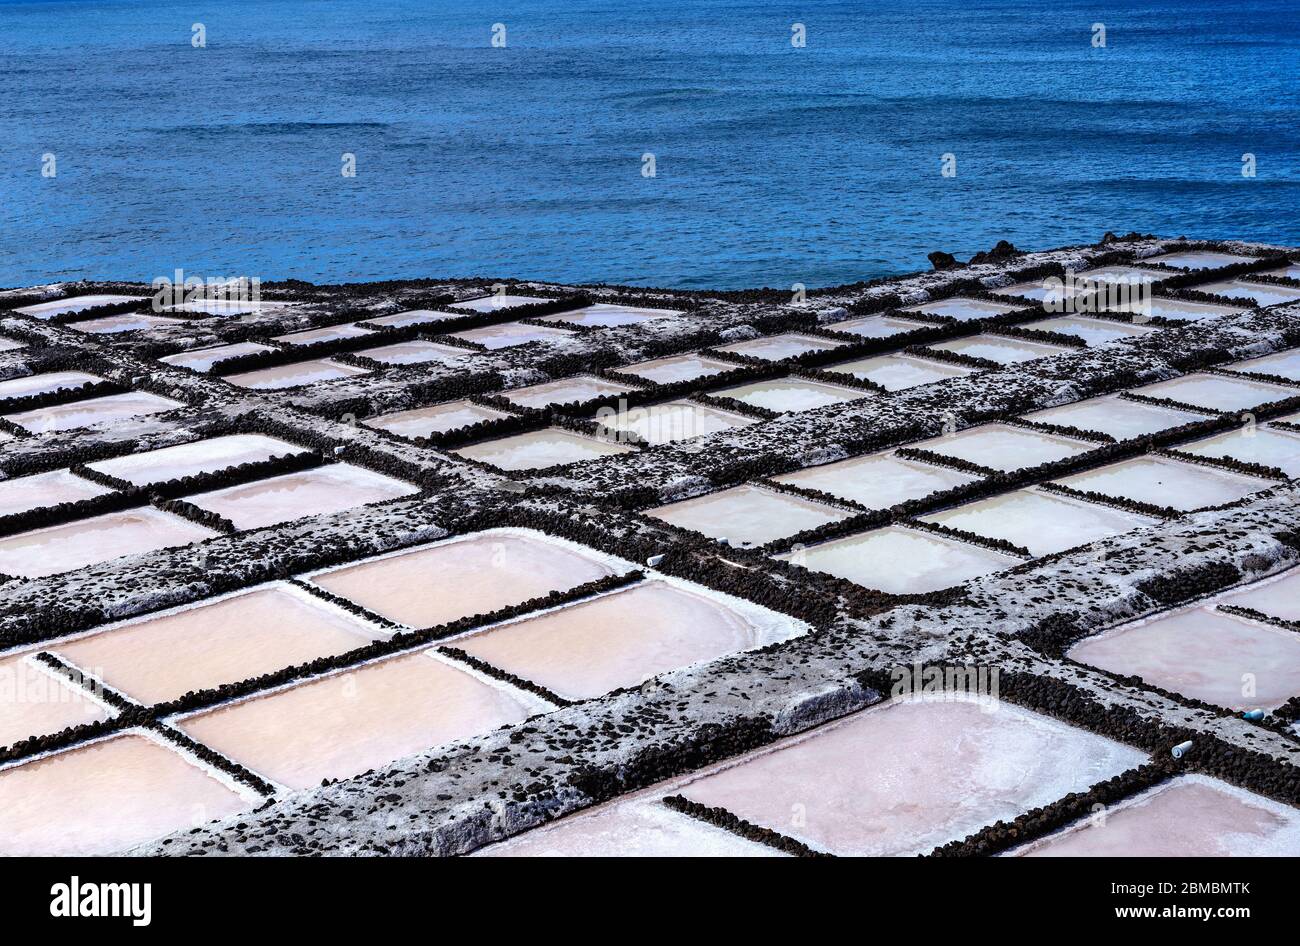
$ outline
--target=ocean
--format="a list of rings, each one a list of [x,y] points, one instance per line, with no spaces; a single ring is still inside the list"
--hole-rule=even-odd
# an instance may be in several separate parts
[[[963,258],[1004,238],[1026,249],[1095,241],[1107,230],[1300,243],[1300,5],[1291,0],[1221,2],[744,2],[689,0],[660,4],[583,0],[484,3],[465,0],[49,0],[0,4],[0,286],[78,278],[146,280],[173,273],[339,282],[391,278],[486,276],[700,288],[824,286],[928,267],[926,253],[942,249]],[[1243,154],[1254,154],[1255,176],[1243,176]],[[1104,25],[1106,46],[1094,46],[1095,23]]]

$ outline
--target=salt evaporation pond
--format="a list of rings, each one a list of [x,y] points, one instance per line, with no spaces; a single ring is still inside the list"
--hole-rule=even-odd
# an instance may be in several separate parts
[[[1134,324],[1112,320],[1079,316],[1046,319],[1024,324],[1022,328],[1070,335],[1081,339],[1089,346],[1103,344],[1127,338],[1137,337],[1157,331],[1154,327]]]
[[[62,431],[122,421],[135,417],[164,412],[184,406],[181,402],[147,392],[134,391],[44,407],[4,416],[10,421],[34,434]]]
[[[630,386],[591,376],[577,376],[501,392],[501,396],[520,407],[541,409],[552,405],[589,401],[596,398],[616,396],[634,390]]]
[[[993,469],[1008,472],[1057,461],[1095,449],[1095,445],[1072,438],[1047,434],[1003,424],[994,423],[964,429],[951,434],[917,443],[914,447],[934,453],[963,460]]]
[[[1181,269],[1193,270],[1223,267],[1240,263],[1252,262],[1256,258],[1223,252],[1203,250],[1185,250],[1167,253],[1145,258],[1143,262],[1149,264],[1161,264]]]
[[[496,350],[509,347],[513,347],[537,341],[553,341],[572,337],[576,332],[551,326],[537,326],[515,322],[489,326],[453,333],[451,337],[478,344],[489,350]]]
[[[650,360],[621,367],[615,370],[621,373],[637,377],[659,384],[669,384],[709,377],[729,371],[736,370],[738,366],[718,359],[696,354],[685,354]]]
[[[10,338],[6,336],[0,336],[0,352],[16,350],[22,348],[27,347],[27,343]]]
[[[797,412],[859,399],[867,396],[869,392],[853,388],[840,386],[817,381],[794,378],[784,378],[756,382],[710,392],[714,396],[731,398],[753,406],[781,413]]]
[[[1231,431],[1175,448],[1177,452],[1198,456],[1229,458],[1280,469],[1289,477],[1300,477],[1300,435],[1277,428],[1265,427],[1251,427],[1246,429]]]
[[[224,376],[223,380],[240,387],[256,390],[277,390],[367,374],[367,369],[328,359],[311,360]]]
[[[749,544],[762,544],[847,518],[851,513],[800,497],[750,485],[740,486],[647,510],[645,515],[718,539],[723,538]]]
[[[1196,290],[1235,299],[1247,300],[1257,306],[1263,307],[1293,302],[1300,300],[1300,288],[1254,282],[1248,279],[1237,278],[1196,286]]]
[[[1219,506],[1275,485],[1273,481],[1161,457],[1144,456],[1058,479],[1057,483],[1078,490],[1184,511]]]
[[[111,492],[108,488],[92,482],[65,469],[36,474],[0,481],[0,516],[8,516],[40,508],[81,501]]]
[[[663,318],[683,314],[679,311],[674,310],[627,306],[607,303],[597,303],[586,307],[542,317],[538,320],[549,323],[568,323],[591,328],[609,328],[636,325]]]
[[[504,411],[476,404],[468,400],[460,400],[381,415],[360,421],[364,426],[385,430],[395,435],[408,438],[427,437],[437,433],[444,433],[478,423],[505,418],[511,415]]]
[[[373,332],[354,323],[344,323],[335,325],[315,328],[274,336],[274,340],[294,346],[303,346],[369,335]]]
[[[1063,346],[983,334],[937,343],[928,347],[936,349],[988,360],[1004,365],[1016,364],[1061,354],[1071,353],[1073,349]]]
[[[418,309],[400,312],[365,320],[362,324],[384,327],[403,327],[416,324],[423,324],[463,317],[461,313],[445,312]]]
[[[118,558],[202,541],[219,533],[152,507],[140,507],[0,538],[0,573],[31,578],[39,578],[109,561]]]
[[[890,453],[880,453],[836,462],[773,477],[774,481],[823,492],[859,503],[872,509],[883,509],[975,481],[980,477],[951,469],[904,459]]]
[[[871,357],[825,366],[826,371],[851,375],[859,379],[871,381],[888,391],[896,391],[957,377],[964,377],[975,373],[979,369],[903,354],[891,354]]]
[[[1197,373],[1133,389],[1133,393],[1149,397],[1169,399],[1195,407],[1221,411],[1242,410],[1300,395],[1300,389],[1242,378],[1235,378],[1218,375]]]
[[[471,354],[467,350],[448,345],[421,339],[396,343],[358,351],[353,354],[389,365],[400,365],[419,364],[431,362],[445,362]]]
[[[1206,420],[1210,415],[1194,413],[1169,407],[1125,399],[1116,393],[1026,414],[1025,420],[1108,434],[1119,441],[1160,432],[1175,427]]]
[[[69,681],[58,672],[41,664],[29,656],[0,659],[0,747],[10,746],[29,738],[54,734],[67,728],[107,719],[114,715],[106,706]]]
[[[1245,310],[1239,307],[1184,301],[1154,296],[1142,303],[1129,302],[1105,306],[1105,311],[1128,314],[1138,317],[1160,318],[1184,321],[1191,321],[1235,315]]]
[[[143,486],[216,471],[243,464],[264,462],[272,458],[307,453],[307,449],[260,433],[227,435],[87,464],[88,468],[138,486]]]
[[[1271,617],[1287,621],[1300,621],[1300,569],[1293,569],[1281,574],[1224,594],[1219,600],[1220,604],[1251,608]]]
[[[597,418],[606,429],[636,433],[649,445],[657,445],[696,437],[750,425],[757,422],[752,418],[683,400],[614,412]]]
[[[80,371],[57,371],[31,375],[0,381],[0,399],[22,398],[48,394],[58,391],[79,388],[87,384],[99,383],[106,380],[99,376]]]
[[[785,333],[769,337],[754,339],[717,347],[717,350],[765,360],[777,361],[814,351],[824,351],[843,346],[846,342],[795,333]]]
[[[905,313],[913,312],[965,321],[994,318],[1017,310],[1017,306],[981,300],[965,298],[959,296],[906,307],[898,310]]]
[[[554,301],[545,297],[521,295],[496,294],[454,303],[448,307],[462,310],[489,313],[520,306]]]
[[[828,324],[824,327],[830,330],[851,334],[866,338],[884,338],[921,329],[934,327],[932,323],[889,316],[870,316]]]
[[[68,325],[73,330],[88,334],[113,334],[130,331],[161,328],[171,325],[183,324],[186,320],[145,314],[127,314],[88,320]]]
[[[148,301],[147,297],[141,297],[112,294],[96,294],[73,297],[38,303],[17,308],[14,312],[42,319],[49,319],[61,314],[81,312],[91,308],[135,302],[144,303]]]
[[[1227,370],[1264,374],[1281,377],[1300,382],[1300,349],[1292,348],[1262,357],[1239,362],[1225,366]]]
[[[601,457],[631,452],[634,448],[624,444],[589,437],[560,428],[546,429],[478,443],[450,451],[460,456],[511,471],[546,468]]]
[[[270,346],[252,342],[240,342],[207,348],[190,350],[162,357],[160,361],[174,366],[183,367],[199,372],[208,372],[218,361],[255,353],[274,350]]]
[[[197,506],[225,517],[239,529],[259,528],[308,516],[325,515],[368,504],[418,493],[418,487],[351,464],[337,463],[189,496],[187,500]]]

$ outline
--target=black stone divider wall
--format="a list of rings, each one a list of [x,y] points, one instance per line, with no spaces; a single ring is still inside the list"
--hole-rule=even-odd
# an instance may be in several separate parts
[[[759,826],[741,818],[723,807],[708,807],[678,794],[663,798],[662,803],[670,809],[727,831],[747,840],[759,843],[796,857],[830,857],[834,855],[816,850],[797,840],[768,828]]]
[[[1266,479],[1285,481],[1291,478],[1279,468],[1240,460],[1229,456],[1220,457],[1170,450],[1153,450],[1152,455],[1200,466],[1248,475]]]
[[[1300,632],[1300,622],[1288,620],[1270,615],[1250,607],[1228,604],[1220,604],[1216,606],[1216,610],[1290,631]]]
[[[193,739],[174,727],[156,720],[152,720],[147,724],[147,728],[211,766],[221,771],[267,798],[273,797],[277,792],[273,786],[243,766],[228,757]]]
[[[22,512],[0,516],[0,536],[10,536],[69,523],[88,518],[147,505],[148,497],[140,491],[132,490],[125,492],[111,492],[81,500],[40,507]]]
[[[13,414],[46,407],[62,405],[108,395],[123,393],[129,389],[112,381],[88,382],[76,387],[62,388],[58,390],[29,396],[0,399],[0,414]]]
[[[504,682],[518,689],[532,693],[559,707],[574,705],[574,701],[568,700],[541,685],[509,672],[505,671],[462,650],[449,646],[441,646],[436,650],[449,658],[494,679]]]
[[[151,498],[150,504],[159,509],[219,532],[230,534],[239,531],[229,519],[216,513],[201,508],[188,501],[176,498],[169,499],[156,496]]]
[[[1027,548],[1006,540],[987,536],[940,523],[927,522],[919,519],[902,519],[898,523],[914,530],[929,532],[941,537],[949,538],[954,540],[1027,559],[1036,557]]]
[[[999,370],[1007,366],[996,361],[946,349],[918,346],[911,346],[901,352],[912,357],[937,361],[972,368],[978,371]]]
[[[149,311],[150,298],[142,298],[128,302],[112,303],[92,307],[76,312],[67,311],[57,313],[49,318],[40,320],[47,324],[66,325],[112,316],[137,312]],[[68,301],[74,301],[75,297],[69,297]],[[182,318],[186,313],[181,313]]]

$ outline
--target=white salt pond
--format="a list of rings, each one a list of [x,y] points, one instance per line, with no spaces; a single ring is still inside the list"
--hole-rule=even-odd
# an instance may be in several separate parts
[[[992,318],[1015,311],[1021,307],[981,300],[958,297],[949,298],[906,307],[899,310],[904,313],[915,312],[955,319],[959,321],[968,321]]]
[[[175,721],[185,733],[283,786],[298,790],[316,787],[325,778],[347,778],[437,746],[483,734],[534,715],[545,705],[531,696],[483,680],[433,657],[428,651],[420,651],[386,659],[245,700],[227,704]]]
[[[868,391],[800,378],[781,378],[745,384],[710,392],[714,396],[731,398],[758,407],[780,413],[797,412],[855,400],[868,396]]]
[[[698,804],[723,807],[747,821],[783,833],[821,851],[850,856],[905,856],[923,854],[1000,820],[1008,820],[1144,763],[1145,753],[1002,701],[990,704],[957,699],[895,701],[860,712],[740,759],[685,785],[680,792]]]
[[[1003,424],[993,423],[964,429],[954,433],[913,444],[915,448],[950,457],[956,458],[1004,472],[1010,472],[1064,459],[1095,449],[1097,445],[1072,438],[1048,434]]]
[[[345,323],[336,325],[310,329],[294,332],[273,337],[275,340],[292,345],[310,345],[373,334],[370,330],[364,328],[355,323]]]
[[[281,307],[297,305],[301,303],[283,302],[266,302],[237,299],[196,299],[166,307],[165,311],[180,311],[189,313],[216,316],[238,316],[260,312],[272,307]]]
[[[1261,357],[1238,362],[1225,366],[1227,370],[1254,373],[1266,374],[1300,382],[1300,349],[1293,348]]]
[[[1233,710],[1272,709],[1300,693],[1300,634],[1198,605],[1154,616],[1093,636],[1074,645],[1067,654],[1074,660],[1119,674],[1138,676],[1150,684]]]
[[[726,538],[732,541],[759,545],[827,524],[848,518],[851,513],[800,497],[750,485],[736,487],[647,510],[645,515],[718,539]]]
[[[610,397],[632,391],[633,387],[592,376],[578,376],[500,392],[501,396],[515,404],[527,408],[544,408],[548,406],[586,401],[601,397]]]
[[[477,298],[451,304],[450,308],[475,312],[494,312],[514,307],[552,301],[546,297],[520,295],[497,294]]]
[[[511,416],[506,412],[476,404],[468,400],[459,400],[430,406],[381,415],[361,421],[364,426],[385,430],[402,437],[427,437],[435,433],[443,433],[486,421],[499,419]]]
[[[1254,282],[1247,279],[1238,278],[1195,286],[1195,290],[1250,302],[1259,307],[1263,307],[1293,302],[1300,300],[1300,288]]]
[[[113,334],[130,331],[160,328],[170,325],[181,324],[186,320],[146,314],[125,314],[89,320],[70,324],[68,327],[76,331],[89,334]]]
[[[1143,456],[1065,477],[1055,482],[1067,487],[1164,507],[1168,506],[1184,512],[1231,503],[1250,494],[1276,485],[1274,481],[1161,457]]]
[[[390,365],[404,365],[433,362],[446,362],[459,357],[464,357],[473,353],[465,349],[422,339],[416,339],[409,341],[396,343],[358,351],[354,354]]]
[[[29,738],[49,735],[71,727],[107,719],[113,714],[106,706],[69,681],[65,677],[28,656],[0,659],[0,747],[9,746]]]
[[[27,346],[26,342],[20,341],[4,336],[0,336],[0,352],[16,350]]]
[[[1125,399],[1116,394],[1112,394],[1035,412],[1025,415],[1026,420],[1069,427],[1108,434],[1118,440],[1125,440],[1208,419],[1210,415],[1194,413],[1173,408]]]
[[[693,354],[685,354],[650,360],[618,368],[618,372],[641,378],[659,384],[669,384],[712,376],[729,371],[734,370],[739,366],[714,358]]]
[[[630,452],[635,449],[627,445],[593,438],[559,428],[548,428],[543,430],[477,443],[451,451],[455,454],[507,470],[537,469]]]
[[[151,507],[140,507],[0,538],[0,573],[31,578],[39,578],[109,561],[117,558],[195,543],[218,533],[184,519]]]
[[[1176,275],[1156,269],[1117,264],[1098,267],[1075,273],[1075,279],[1109,283],[1122,283],[1129,282],[1146,284],[1158,283],[1169,279]]]
[[[566,699],[594,698],[620,687],[635,686],[658,674],[784,640],[803,632],[805,628],[787,617],[744,603],[690,590],[659,580],[652,580],[578,603],[501,625],[453,641],[451,645],[498,668],[538,684]]]
[[[637,433],[647,444],[657,445],[751,425],[756,422],[753,418],[682,400],[600,414],[597,418],[607,429]]]
[[[145,705],[173,700],[187,693],[238,682],[322,657],[348,652],[387,635],[384,631],[289,585],[278,584],[170,611],[162,615],[127,622],[71,640],[43,645],[50,651]]]
[[[0,481],[0,516],[8,516],[38,508],[82,501],[112,491],[107,488],[78,476],[65,469],[36,474]]]
[[[1123,339],[1141,336],[1159,330],[1150,326],[1138,325],[1109,319],[1093,318],[1082,316],[1045,319],[1024,324],[1022,328],[1070,335],[1081,339],[1088,345],[1099,345]]]
[[[888,316],[877,315],[831,323],[824,326],[828,330],[856,335],[865,338],[884,338],[921,329],[934,327],[933,323]]]
[[[435,311],[418,309],[405,311],[384,316],[368,319],[361,324],[385,327],[403,327],[415,324],[422,324],[464,317],[461,313]]]
[[[272,458],[307,453],[307,449],[276,438],[260,434],[238,434],[217,437],[87,464],[90,469],[128,482],[138,487],[220,470],[239,465],[266,461]]]
[[[597,303],[586,307],[542,317],[538,320],[550,323],[569,323],[591,328],[607,328],[641,324],[663,318],[683,314],[679,311],[674,310],[627,306],[607,303]]]
[[[1118,313],[1125,313],[1141,317],[1155,317],[1178,320],[1190,321],[1234,315],[1245,310],[1241,308],[1214,304],[1183,301],[1152,296],[1145,304],[1133,302],[1119,304],[1112,307],[1108,306],[1106,310]]]
[[[1240,263],[1251,262],[1256,258],[1216,251],[1198,250],[1186,250],[1167,253],[1146,258],[1143,262],[1149,264],[1161,264],[1181,269],[1194,270],[1212,268],[1218,268]]]
[[[1300,279],[1300,263],[1292,263],[1279,269],[1269,271],[1268,275],[1283,277],[1294,279]]]
[[[105,379],[95,375],[79,371],[57,371],[26,376],[0,381],[0,399],[5,399],[36,396],[69,389],[79,388],[87,384],[103,382]]]
[[[1269,616],[1288,621],[1300,621],[1300,570],[1294,568],[1281,574],[1226,593],[1217,599],[1220,604],[1251,608]]]
[[[162,357],[159,361],[176,366],[188,368],[200,372],[208,372],[217,361],[254,353],[273,350],[270,346],[252,342],[236,343],[186,351]]]
[[[781,554],[777,558],[856,583],[864,587],[892,594],[919,594],[943,589],[1020,564],[1023,559],[918,530],[889,526]]]
[[[888,391],[896,391],[957,377],[964,377],[975,373],[979,369],[903,354],[892,354],[871,357],[825,366],[824,370],[831,372],[849,374],[857,378],[874,382]]]
[[[474,614],[486,614],[558,591],[563,591],[625,571],[625,567],[592,551],[538,534],[517,531],[491,530],[320,572],[308,580],[330,592],[354,602],[390,620],[420,629],[443,624]]]
[[[934,344],[931,348],[994,361],[1004,365],[1021,363],[1073,352],[1072,348],[1051,344],[982,334],[976,336],[951,340]]]
[[[367,374],[366,369],[328,359],[316,359],[223,376],[223,380],[240,387],[258,390],[284,389],[312,383],[335,380]]]
[[[883,509],[974,481],[979,477],[950,469],[903,459],[891,453],[879,453],[818,466],[774,477],[775,481],[822,492],[860,503],[872,509]]]
[[[124,393],[88,399],[6,415],[6,419],[35,434],[113,423],[139,416],[159,413],[185,406],[180,402],[144,391],[133,391]]]
[[[1221,375],[1195,373],[1181,377],[1133,389],[1132,393],[1155,398],[1166,398],[1196,407],[1222,411],[1243,410],[1286,398],[1300,396],[1300,387],[1290,387],[1242,378],[1234,378]]]
[[[1175,448],[1177,452],[1200,456],[1234,459],[1280,469],[1289,477],[1300,477],[1300,435],[1277,428],[1254,426],[1224,433]]]
[[[80,296],[38,303],[18,308],[13,311],[42,319],[47,319],[67,313],[74,313],[101,306],[133,302],[147,303],[147,297],[107,294],[98,294]]]
[[[1049,288],[1046,279],[1034,279],[990,290],[994,295],[1028,299],[1045,302],[1054,301],[1060,301],[1065,294],[1063,286]]]
[[[351,464],[336,463],[185,497],[190,503],[229,519],[237,529],[259,528],[308,516],[328,515],[359,506],[418,493],[418,487]]]
[[[94,856],[120,853],[130,847],[254,807],[255,802],[175,751],[144,735],[131,732],[0,770],[0,856]]]
[[[786,333],[764,338],[758,338],[727,345],[717,346],[717,350],[765,360],[776,361],[815,351],[823,351],[843,346],[848,343],[797,333]]]
[[[1300,810],[1214,779],[1194,774],[1179,776],[1135,798],[1108,808],[1102,821],[1085,818],[1061,831],[1015,851],[1015,856],[1050,857],[1300,857]]]
[[[522,345],[537,341],[552,341],[573,337],[574,331],[550,326],[537,326],[514,322],[489,326],[453,333],[451,337],[478,344],[489,350],[495,350]]]
[[[1112,508],[1062,497],[1034,489],[1021,489],[922,517],[926,521],[996,539],[1003,539],[1028,549],[1035,556],[1051,554],[1158,522],[1159,520]]]

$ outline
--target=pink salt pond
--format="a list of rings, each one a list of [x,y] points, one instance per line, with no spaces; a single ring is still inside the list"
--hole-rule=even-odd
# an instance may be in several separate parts
[[[160,361],[175,366],[188,368],[195,371],[206,373],[218,362],[227,359],[260,352],[273,350],[270,346],[252,342],[242,342],[186,351],[162,357]]]
[[[606,429],[634,433],[649,445],[656,445],[694,438],[750,425],[756,422],[753,418],[684,400],[680,400],[642,407],[616,410],[607,408],[597,414],[597,419]]]
[[[871,316],[863,318],[853,319],[828,324],[823,327],[831,331],[852,334],[864,338],[885,338],[922,329],[935,327],[933,323],[888,316]]]
[[[791,836],[818,850],[841,855],[866,856],[921,855],[1000,820],[1007,820],[1146,762],[1144,753],[1003,702],[988,704],[956,700],[895,701],[856,714],[747,757],[685,785],[680,792],[690,800],[712,807],[722,807],[747,821]]]
[[[1293,569],[1277,576],[1250,584],[1240,589],[1228,592],[1219,599],[1220,604],[1250,608],[1277,619],[1300,622],[1300,569]]]
[[[26,512],[38,508],[82,501],[110,492],[108,488],[78,476],[67,470],[58,470],[0,481],[0,517]]]
[[[238,434],[217,437],[87,464],[90,469],[138,486],[143,486],[217,471],[244,464],[264,462],[273,458],[306,453],[306,449],[279,439],[259,434]]]
[[[1142,336],[1159,330],[1153,327],[1106,319],[1077,316],[1045,319],[1024,324],[1022,328],[1070,335],[1081,339],[1088,345],[1098,345],[1129,338]]]
[[[125,624],[45,647],[142,704],[172,701],[185,694],[241,681],[319,658],[352,651],[388,634],[340,609],[328,605],[288,585],[275,585]]]
[[[328,515],[359,506],[418,493],[417,487],[366,469],[348,464],[338,463],[185,497],[189,502],[229,519],[237,529],[259,528],[308,516]]]
[[[635,448],[627,445],[585,436],[560,428],[548,428],[543,430],[477,443],[451,451],[455,454],[507,470],[541,469],[630,452]]]
[[[1300,387],[1288,387],[1277,384],[1211,374],[1191,374],[1185,376],[1134,389],[1133,394],[1156,398],[1166,398],[1195,407],[1224,411],[1243,410],[1300,395]]]
[[[372,417],[361,422],[364,426],[385,430],[397,436],[409,438],[425,437],[458,429],[474,424],[512,416],[506,412],[476,404],[468,400],[459,400],[445,403]]]
[[[1027,414],[1025,420],[1108,434],[1118,440],[1125,440],[1208,419],[1208,415],[1123,398],[1118,395],[1108,395]]]
[[[1290,478],[1300,476],[1300,435],[1279,428],[1267,427],[1251,427],[1228,432],[1180,446],[1176,450],[1187,455],[1233,459],[1279,469]]]
[[[591,376],[577,376],[501,392],[501,396],[520,407],[541,409],[552,405],[591,401],[596,398],[611,397],[634,390],[630,386]]]
[[[0,856],[81,856],[114,854],[174,832],[249,809],[255,804],[193,761],[141,734],[128,733],[0,770]]]
[[[319,785],[325,778],[347,778],[420,752],[519,722],[546,707],[533,697],[483,680],[420,651],[369,663],[348,672],[333,674],[246,700],[230,703],[175,721],[180,730],[275,782],[297,791]]]
[[[398,623],[417,628],[437,626],[476,614],[487,614],[547,595],[553,591],[565,591],[624,571],[596,554],[534,533],[491,530],[325,571],[310,577],[312,583]]]
[[[718,346],[718,350],[764,360],[777,361],[815,351],[824,351],[843,346],[845,342],[795,333],[787,333],[769,337],[754,339],[722,346]]]
[[[34,304],[14,309],[15,312],[41,319],[48,319],[58,315],[81,312],[96,307],[134,302],[146,303],[147,298],[123,295],[107,294],[99,294],[72,297]]]
[[[965,321],[994,318],[1017,310],[1018,306],[960,297],[949,298],[907,307],[899,310],[904,313],[913,312]]]
[[[119,422],[131,418],[165,412],[184,406],[181,402],[147,392],[134,391],[82,400],[6,415],[6,419],[35,434],[74,429]]]
[[[447,362],[473,353],[465,349],[422,339],[416,339],[408,341],[358,351],[354,354],[388,365],[404,365],[434,362]]]
[[[370,319],[361,324],[384,327],[403,327],[415,324],[423,324],[464,317],[461,313],[445,312],[429,310],[410,310]]]
[[[1074,489],[1184,511],[1214,507],[1233,502],[1250,494],[1276,485],[1273,481],[1160,457],[1144,456],[1065,477],[1055,482]]]
[[[518,322],[511,322],[453,333],[451,337],[481,345],[488,350],[495,350],[523,345],[534,342],[551,342],[573,337],[575,332],[557,327],[531,325]]]
[[[545,297],[521,295],[495,294],[451,304],[451,308],[473,312],[494,312],[515,307],[553,301]]]
[[[44,577],[124,557],[197,542],[218,534],[200,525],[151,507],[141,507],[0,538],[0,573],[32,578]]]
[[[130,331],[162,328],[172,325],[181,324],[186,320],[146,314],[126,314],[89,320],[70,324],[68,327],[76,331],[89,334],[113,334]]]
[[[965,338],[957,339],[933,344],[930,348],[993,361],[1003,365],[1022,363],[1056,355],[1072,353],[1073,349],[1063,346],[983,334]]]
[[[64,390],[79,388],[85,385],[105,381],[101,377],[81,371],[56,371],[9,379],[0,382],[0,399],[6,399],[37,396]]]
[[[729,371],[736,370],[738,366],[718,359],[700,355],[688,354],[656,359],[625,366],[617,369],[620,373],[629,375],[659,384],[669,384],[709,377]]]
[[[498,668],[538,684],[567,699],[580,700],[599,696],[620,687],[635,686],[658,674],[790,638],[805,630],[784,616],[752,606],[724,603],[719,597],[691,591],[663,581],[653,580],[525,619],[496,626],[453,641],[452,645]]]
[[[550,323],[567,323],[592,328],[610,328],[641,324],[663,318],[683,314],[676,310],[637,307],[605,303],[598,303],[586,307],[542,317],[538,320]]]
[[[995,423],[972,427],[948,435],[914,444],[916,448],[977,464],[993,469],[1008,472],[1065,459],[1094,449],[1095,445],[1078,439],[1046,434],[1008,425]]]
[[[749,544],[762,544],[847,518],[851,513],[800,497],[750,485],[744,485],[648,510],[646,515],[713,538]]]
[[[779,378],[741,385],[711,392],[715,396],[731,398],[750,405],[779,413],[798,412],[859,399],[869,396],[869,391],[800,378]]]
[[[367,374],[366,369],[328,359],[317,359],[223,376],[223,380],[240,387],[258,390],[270,390],[290,388],[313,383],[335,380]]]
[[[1300,693],[1300,634],[1222,612],[1205,605],[1157,615],[1084,640],[1068,651],[1072,659],[1119,674],[1138,676],[1149,683],[1190,697],[1235,710],[1271,709]]]
[[[312,345],[327,342],[370,335],[371,331],[359,326],[355,323],[346,323],[337,325],[316,328],[275,336],[275,340],[291,345],[300,346]]]
[[[1300,811],[1208,777],[1193,774],[1181,776],[1106,811],[1104,819],[1085,819],[1015,852],[1017,856],[1047,857],[1300,857]]]
[[[872,509],[883,509],[975,481],[979,477],[947,468],[903,459],[891,453],[859,457],[806,469],[775,477],[775,481],[826,493],[859,503]]]
[[[969,376],[977,371],[973,368],[904,354],[892,354],[871,357],[825,366],[826,371],[848,374],[861,380],[867,380],[879,385],[888,391],[897,391],[952,378]]]
[[[9,746],[29,738],[54,734],[67,728],[107,719],[115,714],[105,705],[52,669],[29,657],[0,658],[0,747]]]

